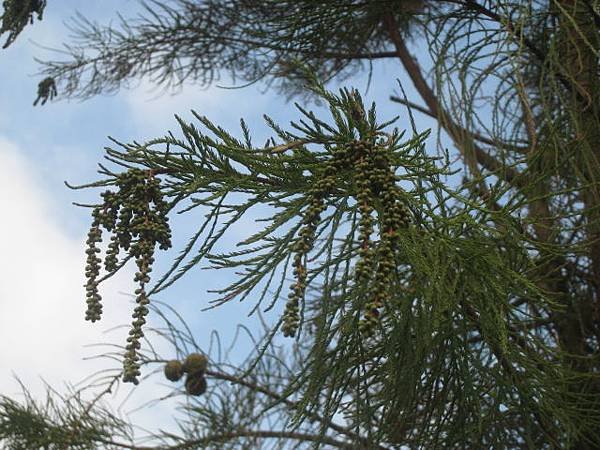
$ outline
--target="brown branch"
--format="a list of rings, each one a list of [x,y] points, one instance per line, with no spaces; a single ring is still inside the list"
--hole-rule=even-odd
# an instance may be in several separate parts
[[[469,131],[466,135],[464,129],[453,122],[439,105],[438,99],[424,78],[419,66],[406,47],[403,39],[398,31],[398,26],[392,14],[388,14],[384,16],[384,25],[396,49],[396,54],[405,68],[417,91],[431,113],[438,121],[454,142],[466,162],[469,163],[468,151],[472,149],[476,161],[488,170],[516,187],[524,187],[525,183],[514,168],[507,167],[472,142],[467,147],[467,140],[472,136]]]
[[[512,22],[510,18],[501,16],[473,0],[444,0],[445,2],[461,6],[468,10],[474,11],[479,13],[491,20],[499,24],[511,35],[515,36],[519,35],[519,37],[525,44],[529,51],[541,61],[545,61],[545,54],[538,48],[537,48],[533,41],[523,36],[520,27]]]
[[[528,149],[528,147],[520,147],[516,145],[503,142],[498,142],[491,138],[476,132],[467,130],[461,127],[461,131],[466,134],[470,134],[472,138],[482,143],[496,147],[499,146],[504,148],[516,150],[521,153],[525,153]],[[391,101],[405,105],[431,117],[437,120],[438,118],[431,111],[424,107],[408,100],[395,96],[390,96]]]
[[[528,197],[533,194],[534,197],[531,202],[529,210],[529,214],[533,219],[533,225],[539,239],[545,243],[552,242],[552,233],[556,228],[555,220],[552,216],[548,202],[548,197],[543,194],[549,190],[547,184],[542,180],[537,180],[532,184],[532,188]],[[517,80],[516,84],[516,88],[523,115],[523,120],[530,145],[529,146],[528,157],[530,161],[536,156],[537,144],[538,140],[534,115],[529,101],[527,96],[525,87],[520,73],[517,70],[516,75]],[[532,171],[532,165],[528,164],[529,171]]]
[[[407,106],[414,109],[435,119],[437,119],[437,117],[433,112],[426,108],[422,106],[408,100],[395,96],[390,96],[390,100]]]
[[[536,44],[525,36],[521,26],[517,25],[508,17],[500,15],[478,3],[474,0],[443,0],[444,2],[461,6],[468,10],[477,12],[491,20],[497,23],[506,30],[509,35],[514,37],[516,42],[523,42],[530,53],[542,63],[546,62],[547,55],[535,45]],[[577,84],[572,82],[565,74],[557,73],[555,75],[562,86],[568,90],[573,91],[578,101],[585,105],[589,104],[589,100],[584,89],[583,91]]]
[[[264,149],[264,151],[271,153],[282,153],[288,150],[297,148],[309,142],[310,141],[304,140],[294,140],[296,141],[289,142],[285,144],[278,145],[274,147],[269,147]]]

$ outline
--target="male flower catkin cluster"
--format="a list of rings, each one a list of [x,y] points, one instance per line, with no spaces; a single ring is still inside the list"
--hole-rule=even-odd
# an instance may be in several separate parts
[[[366,140],[357,140],[347,145],[335,147],[331,158],[323,164],[323,170],[320,177],[309,192],[309,205],[304,215],[301,228],[294,249],[293,274],[296,279],[289,294],[283,318],[283,332],[285,336],[294,336],[297,331],[299,320],[299,303],[305,293],[307,272],[304,262],[306,255],[313,247],[316,229],[320,220],[320,215],[325,209],[325,197],[337,186],[336,179],[342,173],[351,175],[356,188],[356,197],[360,214],[359,227],[359,258],[355,270],[355,280],[359,286],[364,286],[365,294],[369,299],[365,307],[365,314],[359,325],[361,333],[368,336],[372,333],[379,317],[379,311],[390,297],[390,286],[395,264],[394,250],[399,231],[409,225],[409,213],[402,201],[400,188],[396,184],[396,178],[389,154],[390,150],[387,146]],[[376,243],[371,240],[375,225],[374,211],[377,211],[379,239]]]
[[[101,250],[95,245],[102,241],[102,232],[100,228],[101,220],[101,213],[99,209],[95,208],[92,213],[93,221],[87,236],[86,246],[87,245],[86,253],[87,257],[86,262],[85,273],[87,281],[86,286],[86,298],[87,307],[85,319],[94,322],[100,319],[102,312],[101,297],[98,291],[98,276],[99,278],[101,260],[97,255]]]
[[[183,363],[178,360],[171,360],[166,363],[164,369],[164,375],[169,381],[176,382],[180,380],[184,374],[187,374],[185,383],[185,387],[187,394],[195,396],[203,395],[207,388],[207,384],[205,374],[208,364],[208,360],[205,356],[198,353],[190,353]]]
[[[359,258],[355,271],[355,277],[357,284],[365,286],[368,299],[365,309],[364,317],[359,324],[360,331],[365,335],[371,335],[379,318],[380,310],[391,297],[390,291],[393,273],[396,266],[395,249],[400,230],[407,227],[410,222],[409,213],[401,198],[401,189],[396,184],[396,178],[389,154],[390,150],[387,146],[365,141],[355,141],[348,147],[354,161],[354,179],[357,190],[357,199],[360,213],[359,232],[360,247]],[[373,232],[373,210],[377,210],[378,220],[379,239],[375,246],[370,237]]]
[[[117,271],[119,267],[118,255],[121,249],[128,251],[130,256],[135,258],[138,269],[133,280],[139,283],[135,292],[137,305],[134,311],[132,325],[127,342],[124,364],[123,381],[137,383],[137,377],[140,373],[138,351],[141,346],[140,341],[144,334],[142,328],[146,321],[145,317],[148,313],[149,300],[146,293],[146,286],[150,280],[150,274],[154,260],[154,252],[156,244],[163,250],[171,247],[171,232],[166,215],[168,207],[162,196],[159,179],[155,177],[152,171],[130,169],[116,177],[117,192],[107,191],[102,194],[103,204],[95,208],[92,214],[93,220],[88,236],[86,275],[87,308],[86,319],[93,322],[100,319],[102,311],[101,298],[98,291],[100,265],[102,261],[97,254],[101,251],[95,245],[102,240],[102,228],[112,233],[104,261],[105,268],[109,273]]]
[[[309,200],[309,205],[304,214],[301,228],[299,232],[299,237],[294,246],[293,274],[297,279],[292,285],[284,312],[282,329],[285,337],[294,337],[297,331],[299,322],[299,303],[305,293],[307,272],[304,260],[308,252],[313,248],[315,232],[321,217],[321,213],[326,209],[324,200],[328,193],[335,187],[336,179],[336,173],[345,164],[342,159],[335,155],[330,160],[324,163],[324,168],[320,178],[308,192]]]

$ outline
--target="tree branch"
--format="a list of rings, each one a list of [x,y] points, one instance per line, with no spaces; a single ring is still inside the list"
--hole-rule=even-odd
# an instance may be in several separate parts
[[[504,148],[516,150],[521,153],[524,153],[528,151],[528,147],[520,147],[516,145],[496,141],[491,138],[478,133],[461,128],[462,132],[471,134],[474,139],[485,144],[493,146],[500,146]],[[437,120],[438,118],[431,111],[424,107],[408,100],[395,96],[390,96],[391,101],[405,105],[431,117]]]
[[[245,430],[243,429],[224,433],[211,434],[199,439],[189,440],[179,444],[167,446],[162,445],[154,446],[138,446],[110,440],[98,439],[97,441],[105,444],[131,450],[182,450],[196,448],[203,445],[219,442],[228,441],[234,439],[246,437],[251,438],[263,438],[290,439],[331,445],[336,448],[352,450],[356,450],[356,446],[352,443],[344,442],[325,436],[298,432],[263,430]]]
[[[444,110],[439,107],[438,99],[423,77],[421,70],[414,58],[409,53],[402,38],[399,33],[397,24],[392,14],[386,14],[384,18],[384,25],[396,49],[396,54],[406,70],[419,94],[427,106],[430,112],[438,121],[454,142],[466,162],[470,160],[467,147],[467,139],[472,138],[472,133],[455,124]],[[490,155],[475,144],[471,142],[469,146],[473,151],[476,161],[488,170],[505,181],[517,187],[524,187],[525,183],[516,170],[503,164]],[[476,174],[478,169],[472,168]]]
[[[529,51],[536,59],[542,63],[546,61],[547,55],[535,45],[535,43],[526,37],[521,27],[513,22],[508,17],[502,16],[487,8],[473,0],[442,0],[448,3],[459,5],[469,10],[477,12],[497,23],[506,30],[508,34],[515,37],[515,42],[523,42]],[[578,85],[573,83],[564,75],[560,73],[556,73],[555,75],[564,88],[573,91],[578,100],[584,104],[590,103],[585,94]]]
[[[251,382],[227,373],[218,371],[206,370],[206,376],[246,387],[251,390],[262,394],[284,404],[292,409],[296,409],[300,406],[299,403],[288,399],[278,393],[256,383]],[[371,448],[378,450],[388,450],[387,447],[379,445],[375,447],[365,438],[358,435],[349,429],[338,424],[316,413],[307,413],[308,417],[323,424],[335,432],[345,435],[354,442],[358,442]],[[145,363],[166,363],[167,360],[146,360]]]

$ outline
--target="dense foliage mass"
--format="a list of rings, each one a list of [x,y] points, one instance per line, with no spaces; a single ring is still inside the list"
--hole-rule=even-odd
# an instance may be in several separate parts
[[[1,22],[0,29],[0,35],[8,32],[8,36],[3,48],[10,46],[28,23],[31,24],[34,22],[34,18],[37,14],[38,21],[42,19],[44,9],[46,5],[46,0],[3,0],[3,13],[0,17]]]
[[[172,135],[106,150],[112,167],[101,166],[101,180],[79,188],[106,187],[102,203],[92,206],[92,225],[88,239],[88,320],[98,320],[101,310],[99,285],[132,258],[138,263],[137,304],[129,340],[118,355],[124,367],[101,380],[107,385],[92,402],[83,401],[77,392],[61,400],[52,396],[44,408],[29,397],[24,405],[3,396],[0,400],[0,440],[12,448],[137,448],[131,429],[97,401],[121,380],[136,382],[143,371],[159,364],[165,377],[175,384],[187,373],[180,435],[156,431],[149,448],[419,448],[600,449],[600,77],[600,5],[585,0],[303,1],[173,0],[146,4],[147,15],[107,28],[79,17],[74,23],[77,45],[67,47],[70,59],[43,62],[39,98],[83,98],[115,92],[144,75],[167,87],[192,82],[209,85],[225,73],[245,82],[262,80],[290,96],[302,93],[325,104],[329,112],[316,113],[298,105],[298,119],[287,128],[266,117],[274,136],[264,145],[255,145],[244,121],[239,134],[224,130],[196,112],[197,124],[178,119],[182,137]],[[251,298],[272,319],[254,354],[237,368],[204,352],[178,314],[157,301],[156,295],[203,262],[236,273],[235,281],[217,292],[212,305]],[[347,78],[380,59],[398,60],[415,87],[391,96],[410,129],[400,130],[395,119],[382,121],[354,88],[330,93],[319,80]],[[165,273],[149,286],[156,247],[169,248],[171,232],[167,219],[175,211],[186,214],[202,209],[205,219]],[[256,211],[264,227],[241,241],[235,251],[216,252],[233,225]],[[436,118],[441,135],[454,143],[450,152],[424,145],[430,132],[416,129],[413,113]],[[143,345],[142,337],[170,341],[175,355],[159,355]],[[112,233],[102,275],[98,246],[102,228]],[[145,317],[151,312],[165,321],[165,328],[148,328]],[[406,43],[428,52],[417,60]],[[280,348],[278,332],[293,339]]]

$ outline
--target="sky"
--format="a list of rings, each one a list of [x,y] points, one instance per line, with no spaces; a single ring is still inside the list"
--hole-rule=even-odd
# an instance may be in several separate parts
[[[144,141],[165,135],[169,129],[179,136],[174,113],[193,122],[191,108],[228,130],[237,131],[242,116],[256,136],[267,136],[267,129],[261,117],[265,113],[285,124],[299,115],[292,106],[274,92],[263,93],[260,84],[237,90],[188,86],[176,95],[157,96],[148,80],[142,80],[137,88],[106,97],[97,97],[81,102],[54,102],[32,107],[40,77],[35,75],[39,67],[32,58],[51,59],[55,56],[35,43],[54,48],[69,40],[64,20],[78,11],[100,23],[115,19],[117,10],[127,18],[141,10],[136,0],[54,0],[48,4],[43,20],[27,27],[12,46],[0,52],[0,180],[0,343],[0,393],[19,398],[20,388],[16,376],[40,399],[44,391],[44,380],[55,387],[76,383],[97,370],[118,366],[117,362],[85,358],[98,353],[99,348],[89,346],[100,343],[123,343],[127,330],[113,328],[130,322],[133,267],[127,268],[100,288],[105,303],[103,320],[94,324],[84,321],[85,301],[84,281],[85,242],[90,220],[89,211],[73,206],[72,202],[94,202],[99,191],[72,191],[65,187],[64,180],[77,184],[97,180],[96,169],[111,136],[122,142]],[[159,299],[175,308],[188,319],[199,341],[209,343],[211,330],[217,330],[225,343],[232,340],[238,323],[257,323],[247,317],[253,303],[231,303],[210,311],[201,311],[209,302],[208,289],[222,287],[232,281],[223,275],[196,270],[170,289],[161,293]],[[394,79],[399,76],[407,87],[412,88],[395,62],[377,62],[369,91],[365,95],[366,74],[359,74],[351,83],[363,92],[367,101],[377,101],[380,119],[406,113],[386,98],[397,88]],[[157,258],[157,269],[164,269],[195,226],[194,215],[174,222],[175,249]],[[141,387],[127,404],[135,407],[151,392],[153,396],[167,395],[173,387],[154,377]],[[164,414],[157,408],[137,412],[131,418],[149,427],[158,423],[165,429]],[[434,125],[421,117],[417,121],[418,128],[425,129]],[[239,224],[240,234],[256,226],[248,222]],[[251,347],[240,346],[238,358]],[[273,322],[279,318],[272,314],[266,320]],[[163,412],[172,406],[167,403],[161,407]]]

